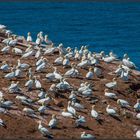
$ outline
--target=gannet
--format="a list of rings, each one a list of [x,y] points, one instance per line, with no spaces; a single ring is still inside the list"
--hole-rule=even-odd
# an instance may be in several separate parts
[[[47,109],[46,104],[45,106],[43,102],[42,104],[38,109],[38,110],[41,114],[45,113],[46,109]]]
[[[118,115],[115,109],[111,108],[110,109],[110,105],[107,105],[106,110],[106,111],[109,115],[118,117]]]
[[[0,114],[4,114],[8,113],[6,108],[4,108],[0,107]]]
[[[71,58],[73,58],[74,54],[74,53],[71,48],[68,48],[66,49],[68,53],[64,56],[66,56],[70,59]]]
[[[41,64],[37,66],[36,71],[38,72],[44,70],[47,66],[48,64],[49,66],[48,60],[45,58],[43,58],[43,63],[41,63]]]
[[[19,81],[15,82],[16,81],[12,81],[11,84],[8,89],[10,93],[18,92],[22,91],[21,90],[18,85],[19,83]]]
[[[89,71],[86,75],[86,78],[89,79],[93,79],[94,74],[93,74],[92,70],[94,69],[90,68],[89,67]]]
[[[63,110],[61,114],[63,117],[68,117],[73,118],[73,113],[72,115],[69,111],[68,113],[66,108],[64,109]]]
[[[54,62],[54,64],[61,65],[63,64],[63,56],[59,56],[61,57],[56,58]]]
[[[112,99],[117,99],[117,95],[114,93],[108,91],[110,90],[106,89],[104,90],[105,94],[104,95],[109,98]]]
[[[5,54],[9,52],[10,50],[10,46],[5,46],[5,47],[1,49],[1,52]]]
[[[67,108],[68,112],[74,115],[75,117],[76,113],[75,107],[74,109],[71,105],[71,101],[68,101],[68,105]]]
[[[52,135],[48,130],[48,129],[43,126],[42,127],[42,122],[40,121],[38,121],[39,125],[38,124],[38,129],[43,136],[46,137],[47,136],[48,137],[52,137],[50,138],[54,137]]]
[[[53,75],[54,74],[55,75],[55,79],[59,80],[63,78],[62,77],[60,73],[58,72],[57,71],[57,67],[53,67],[54,69]]]
[[[76,51],[74,58],[76,60],[80,60],[82,56],[80,55],[78,51]]]
[[[131,60],[130,62],[130,58],[125,59],[127,58],[123,58],[122,63],[126,66],[130,68],[135,69],[136,67],[136,66]]]
[[[135,111],[139,112],[140,110],[140,99],[137,99],[137,102],[134,106]]]
[[[139,139],[140,139],[140,130],[137,130],[136,134],[136,138]]]
[[[53,73],[47,73],[49,74],[45,74],[47,75],[45,76],[48,81],[51,82],[55,80],[55,74]]]
[[[55,114],[53,114],[52,117],[53,118],[49,121],[48,126],[51,128],[55,128],[58,124],[58,120]]]
[[[17,41],[16,36],[12,37],[12,40],[9,41],[8,44],[10,47],[14,47],[17,43]]]
[[[39,60],[36,62],[36,66],[38,66],[42,64],[44,59],[44,57],[42,55]]]
[[[82,59],[81,61],[77,66],[81,68],[85,68],[90,65],[90,60],[84,60]]]
[[[37,45],[40,45],[42,41],[41,40],[40,35],[38,33],[37,38],[35,42]]]
[[[22,53],[23,53],[21,49],[15,47],[12,49],[12,53],[13,52],[17,55],[22,55]]]
[[[140,120],[140,113],[138,113],[137,115],[136,113],[136,118]]]
[[[33,56],[34,52],[34,50],[30,50],[30,51],[24,53],[21,58],[28,58],[32,56]]]
[[[127,70],[125,73],[124,69],[121,73],[120,78],[124,81],[128,81],[129,79],[130,70]]]
[[[18,67],[22,69],[26,69],[29,68],[30,65],[25,63],[21,63],[20,59],[17,60],[18,64]]]
[[[9,70],[10,68],[8,64],[7,64],[5,60],[4,62],[3,60],[2,65],[0,68],[3,72],[4,70],[4,72]]]
[[[81,84],[79,90],[78,88],[78,92],[82,93],[83,91],[90,87],[91,86],[87,87],[88,86],[88,82],[83,83]]]
[[[39,48],[35,55],[35,58],[39,58],[41,55],[41,48]]]
[[[88,97],[92,95],[93,93],[92,89],[88,88],[82,92],[82,95],[86,97]],[[87,85],[87,87],[88,87],[88,86]]]
[[[116,68],[115,73],[117,76],[121,76],[121,74],[123,70],[122,65],[119,65],[117,69]]]
[[[45,55],[53,55],[56,49],[55,47],[50,47],[52,48],[46,48],[44,54]]]
[[[87,122],[86,121],[86,120],[84,116],[79,115],[75,122],[77,127]]]
[[[90,59],[90,64],[93,65],[99,64],[99,61],[96,57],[96,55],[94,55],[88,59]]]
[[[23,105],[28,105],[28,106],[32,105],[32,103],[33,101],[29,98],[25,96],[23,96],[17,95],[16,98],[17,100],[18,98],[19,102],[20,100]]]
[[[102,70],[100,68],[96,67],[94,67],[94,72],[97,77],[100,77],[102,74]]]
[[[12,107],[13,103],[14,102],[7,100],[9,101],[0,101],[0,107],[8,109]]]
[[[4,94],[3,96],[3,92],[0,91],[0,98],[3,98]]]
[[[114,61],[115,60],[117,59],[110,53],[110,56],[108,56],[101,58],[105,61],[103,62],[109,63]]]
[[[20,70],[19,66],[17,66],[15,72],[15,77],[20,77],[22,75],[22,71]]]
[[[7,74],[4,76],[6,79],[10,79],[15,78],[15,73],[14,68],[11,68],[11,72]]]
[[[57,48],[59,49],[59,55],[65,55],[67,52],[62,43],[61,42]]]
[[[61,78],[60,80],[60,84],[59,82],[56,86],[59,90],[66,90],[71,88],[69,84],[69,83],[66,82],[64,78]]]
[[[79,75],[79,71],[75,68],[75,66],[73,62],[71,65],[72,68],[65,73],[64,76],[71,77],[75,77]]]
[[[92,105],[91,116],[97,120],[99,120],[100,117],[98,113],[95,109],[95,105]]]
[[[4,25],[0,24],[0,29],[5,29],[7,27]]]
[[[42,88],[38,95],[39,99],[42,99],[46,97],[47,96],[47,92]]]
[[[63,65],[65,67],[69,66],[70,64],[70,62],[68,56],[64,56]]]
[[[35,114],[34,110],[30,108],[25,107],[24,106],[23,111],[25,115],[33,117],[37,117]]]
[[[45,35],[44,39],[45,43],[49,45],[52,44],[52,41],[48,39],[48,35]]]
[[[110,82],[104,85],[110,89],[115,89],[117,87],[117,83],[116,78],[113,78],[112,82]]]
[[[31,90],[33,86],[33,80],[29,75],[29,80],[25,83],[25,87],[28,87],[28,90]]]
[[[1,126],[5,128],[7,128],[7,127],[4,121],[0,118],[0,126]]]
[[[95,140],[95,136],[94,136],[90,134],[86,134],[86,132],[82,132],[81,135],[81,139],[91,139]]]
[[[122,107],[130,108],[130,106],[128,102],[128,101],[122,99],[118,99],[117,101],[117,105],[118,104]]]
[[[83,54],[84,46],[81,46],[80,51],[79,49],[79,53],[82,57]]]
[[[48,105],[53,99],[54,98],[47,96],[49,95],[45,95],[45,98],[38,100],[37,102],[40,104]]]
[[[69,99],[72,101],[76,101],[77,96],[76,95],[73,90],[72,92],[71,90],[70,96],[69,94]]]
[[[77,110],[79,111],[84,109],[85,108],[84,105],[79,103],[74,100],[71,101],[71,106],[72,106]]]
[[[32,39],[31,34],[32,33],[28,32],[27,37],[27,42],[32,42]]]
[[[34,76],[35,87],[38,89],[40,89],[42,87],[40,82],[37,78],[37,76]]]

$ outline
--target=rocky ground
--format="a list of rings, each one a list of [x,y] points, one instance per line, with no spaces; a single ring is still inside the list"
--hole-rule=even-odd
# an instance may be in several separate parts
[[[119,62],[118,61],[108,64],[102,62],[98,65],[103,71],[103,78],[98,78],[95,76],[93,80],[87,80],[84,78],[88,70],[78,68],[83,77],[79,78],[68,78],[66,81],[70,83],[74,88],[79,88],[80,84],[87,81],[93,85],[93,96],[92,100],[88,100],[79,96],[78,99],[80,103],[84,104],[86,108],[81,112],[76,112],[86,117],[87,121],[85,125],[76,129],[75,124],[75,120],[73,119],[61,117],[61,113],[62,109],[67,107],[68,97],[71,92],[60,93],[60,96],[56,98],[55,102],[50,103],[51,109],[47,110],[45,115],[40,116],[40,115],[37,109],[39,105],[37,103],[32,109],[36,110],[36,114],[41,117],[44,123],[43,125],[49,129],[49,130],[54,136],[54,138],[80,138],[81,132],[86,131],[86,132],[94,135],[98,138],[135,138],[134,133],[135,135],[135,128],[138,128],[140,125],[140,121],[135,118],[135,114],[130,112],[133,112],[133,107],[136,102],[137,98],[139,98],[138,92],[140,89],[140,77],[139,72],[133,71],[130,78],[130,82],[124,82],[119,78],[117,76],[118,87],[114,91],[120,99],[124,99],[128,101],[132,106],[129,111],[131,115],[125,118],[122,113],[123,108],[120,108],[114,100],[108,99],[104,96],[105,83],[110,82],[115,75],[108,74],[117,68]],[[25,106],[20,104],[20,102],[15,98],[17,94],[10,94],[7,89],[11,82],[11,81],[4,78],[5,73],[0,70],[0,91],[4,92],[4,97],[6,100],[10,100],[14,102],[14,105],[18,108],[9,110],[10,115],[0,114],[0,118],[6,122],[7,128],[0,127],[0,138],[43,138],[43,137],[37,128],[38,126],[37,119],[28,117],[29,116],[24,116],[22,110]],[[31,59],[21,59],[21,62],[25,62],[30,64],[36,76],[40,76],[40,80],[43,87],[47,91],[52,84],[46,81],[45,76],[48,72],[53,72],[53,69],[51,68],[46,69],[44,73],[39,73],[35,72],[35,63],[36,61],[34,57],[29,58]],[[26,71],[24,71],[22,78],[14,79],[12,80],[19,81],[23,94],[24,94],[35,100],[37,97],[39,91],[35,89],[29,92],[28,92],[26,87],[23,86],[28,79],[26,75]],[[0,66],[3,60],[4,60],[9,64],[13,65],[17,65],[17,60],[21,56],[17,56],[10,52],[9,54],[3,55],[0,51]],[[95,108],[100,114],[103,121],[101,125],[90,115],[91,111],[92,101],[98,98]],[[120,115],[120,121],[113,118],[106,113],[106,109],[107,103],[117,108]],[[52,129],[48,128],[47,124],[51,118],[51,114],[56,114],[59,121],[58,127],[56,129]],[[58,57],[58,53],[56,53],[52,56],[45,56],[49,61],[49,63],[53,64],[54,60]],[[65,69],[61,66],[56,66],[61,74],[64,74],[69,68],[65,68]],[[27,47],[20,46],[16,45],[23,50]],[[0,48],[3,48],[4,44],[0,43]],[[75,63],[79,63],[79,61],[74,61]],[[70,61],[73,62],[73,60]]]

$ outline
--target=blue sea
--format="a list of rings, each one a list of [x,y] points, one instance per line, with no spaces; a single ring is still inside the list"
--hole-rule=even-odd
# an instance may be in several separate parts
[[[35,41],[36,35],[39,31],[43,31],[45,35],[48,34],[50,39],[57,45],[62,42],[66,47],[79,47],[83,45],[88,45],[90,50],[98,52],[103,50],[107,53],[112,50],[112,51],[120,56],[127,52],[132,61],[140,68],[140,3],[136,2],[0,2],[0,24],[4,24],[16,34],[26,36],[30,30]]]

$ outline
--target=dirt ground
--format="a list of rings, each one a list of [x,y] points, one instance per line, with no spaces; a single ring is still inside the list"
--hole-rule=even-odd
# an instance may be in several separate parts
[[[107,73],[109,73],[117,68],[119,62],[110,63],[109,65],[104,62],[100,62],[99,66],[103,71],[103,78],[97,78],[95,75],[93,80],[87,80],[84,78],[69,78],[66,81],[70,83],[75,89],[79,88],[80,84],[87,81],[93,85],[93,100],[98,98],[98,102],[95,105],[95,109],[99,112],[103,121],[100,125],[95,119],[91,117],[91,108],[93,103],[89,100],[88,100],[79,96],[78,95],[78,99],[80,103],[84,104],[85,108],[83,111],[77,111],[77,115],[78,114],[85,116],[87,122],[82,127],[76,128],[75,124],[75,120],[71,118],[65,118],[61,116],[62,109],[67,107],[68,98],[70,93],[69,91],[64,93],[60,93],[61,96],[56,98],[55,102],[49,103],[52,109],[48,109],[46,115],[41,115],[36,111],[36,114],[41,117],[44,122],[43,125],[48,128],[48,129],[53,135],[55,139],[62,138],[75,138],[80,139],[81,132],[85,131],[88,133],[95,135],[96,138],[131,138],[135,138],[134,133],[135,135],[135,128],[138,128],[140,125],[140,120],[135,119],[135,115],[125,118],[122,114],[122,108],[117,105],[116,101],[109,99],[104,96],[105,83],[110,82],[114,76]],[[11,81],[4,78],[5,73],[0,70],[0,89],[4,94],[4,99],[13,101],[17,109],[9,109],[10,115],[0,114],[0,118],[6,122],[7,128],[0,127],[0,138],[35,138],[33,139],[44,138],[38,130],[38,126],[37,119],[26,116],[23,115],[22,110],[25,106],[20,104],[20,102],[15,98],[17,94],[9,94],[7,89],[11,82]],[[138,97],[137,92],[140,88],[140,76],[135,74],[135,71],[132,72],[129,83],[124,82],[119,78],[117,76],[118,87],[114,91],[120,99],[124,99],[128,101],[132,107],[129,111],[133,113],[133,107]],[[33,56],[29,59],[21,59],[21,63],[25,62],[31,65],[34,75],[40,76],[39,80],[40,80],[43,88],[45,88],[47,92],[52,83],[50,83],[45,79],[45,75],[50,72],[53,72],[53,69],[51,68],[46,69],[44,73],[39,73],[35,72],[35,64],[36,60]],[[24,71],[22,78],[12,79],[18,81],[23,93],[28,96],[32,99],[36,99],[39,91],[35,89],[29,92],[28,92],[26,87],[24,86],[28,78],[26,75],[27,71]],[[21,57],[14,54],[10,50],[9,54],[3,55],[0,51],[0,67],[3,60],[7,61],[7,63],[12,65],[17,65],[17,59]],[[120,115],[120,121],[113,118],[106,113],[106,108],[107,104],[109,104],[114,107],[116,107]],[[59,121],[58,127],[54,129],[50,129],[47,125],[48,122],[51,118],[51,114],[56,114]],[[54,60],[58,57],[58,53],[56,53],[52,56],[45,56],[49,61],[50,64],[53,64]],[[65,69],[61,66],[56,66],[61,74],[64,74],[69,68],[65,68]],[[88,70],[78,68],[83,77],[85,76]],[[25,47],[20,47],[22,46],[17,45],[18,48],[25,50]],[[0,46],[0,50],[5,45],[1,43]],[[33,108],[36,110],[38,106],[37,103]],[[74,61],[75,63],[79,63],[79,61]],[[108,103],[103,102],[105,101]],[[73,62],[73,60],[70,61]]]

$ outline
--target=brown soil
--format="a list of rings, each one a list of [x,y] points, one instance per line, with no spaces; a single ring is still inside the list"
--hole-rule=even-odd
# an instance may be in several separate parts
[[[104,96],[104,91],[105,87],[104,84],[111,81],[114,75],[109,75],[108,73],[117,68],[119,62],[116,62],[109,64],[102,62],[99,65],[103,71],[104,78],[100,78],[100,79],[96,77],[92,80],[87,80],[84,78],[68,78],[67,81],[75,88],[79,88],[81,83],[87,81],[93,85],[93,97],[99,100],[96,104],[96,110],[100,112],[103,120],[103,124],[100,124],[90,115],[92,103],[86,99],[78,96],[79,101],[84,104],[86,108],[81,112],[76,112],[86,117],[87,122],[83,127],[79,128],[75,128],[75,119],[65,118],[61,116],[61,112],[63,108],[67,107],[68,97],[70,92],[60,93],[63,96],[56,98],[57,103],[52,102],[50,105],[53,109],[48,110],[47,115],[43,115],[42,118],[44,121],[44,126],[46,126],[56,139],[59,138],[80,138],[81,132],[86,131],[86,132],[94,135],[98,138],[135,138],[134,134],[135,134],[134,128],[140,126],[140,122],[133,117],[125,118],[120,114],[120,121],[117,120],[108,115],[107,114],[105,109],[108,104],[102,103],[103,100],[107,100],[107,102],[114,107],[117,107],[118,112],[121,109],[114,100],[108,99]],[[7,128],[0,127],[0,138],[43,138],[43,137],[36,127],[38,127],[37,120],[39,119],[34,119],[23,115],[22,110],[25,106],[21,105],[19,101],[15,99],[16,94],[9,94],[7,88],[10,84],[12,82],[4,78],[5,73],[0,70],[0,89],[4,94],[4,98],[13,101],[14,105],[18,107],[18,109],[8,111],[12,114],[8,116],[9,115],[0,114],[0,118],[6,122]],[[124,82],[117,77],[118,84],[118,88],[114,91],[118,96],[119,98],[127,100],[132,106],[130,111],[134,112],[133,111],[133,106],[136,102],[137,97],[136,92],[140,90],[139,81],[139,75],[133,74],[137,71],[133,71],[129,84]],[[32,99],[36,99],[38,90],[33,90],[28,92],[24,85],[28,78],[25,76],[26,72],[25,70],[23,78],[14,79],[20,82],[20,87],[22,88],[23,94],[29,95]],[[13,65],[17,65],[17,60],[21,56],[17,56],[10,52],[9,54],[3,55],[0,51],[0,61],[6,60],[9,64]],[[50,87],[52,83],[46,82],[45,77],[46,73],[53,72],[53,68],[49,68],[43,73],[38,73],[34,72],[35,75],[40,75],[40,80],[43,86],[46,90]],[[50,119],[52,113],[56,113],[59,120],[58,128],[54,129],[48,128],[47,123]],[[29,59],[22,59],[21,62],[25,62],[31,64],[33,72],[35,68],[35,63],[36,61],[33,56]],[[55,53],[55,55],[51,56],[44,56],[50,61],[48,62],[52,64],[57,57],[59,53]],[[63,69],[62,66],[57,66],[60,73],[63,74],[70,68]],[[77,68],[81,73],[83,77],[85,77],[88,70]],[[24,50],[26,47],[16,46]],[[61,100],[62,106],[58,106],[58,104]],[[41,115],[37,112],[35,113],[39,116]],[[3,44],[0,44],[2,49]],[[79,60],[74,62],[79,63]],[[38,107],[38,104],[34,108]]]

